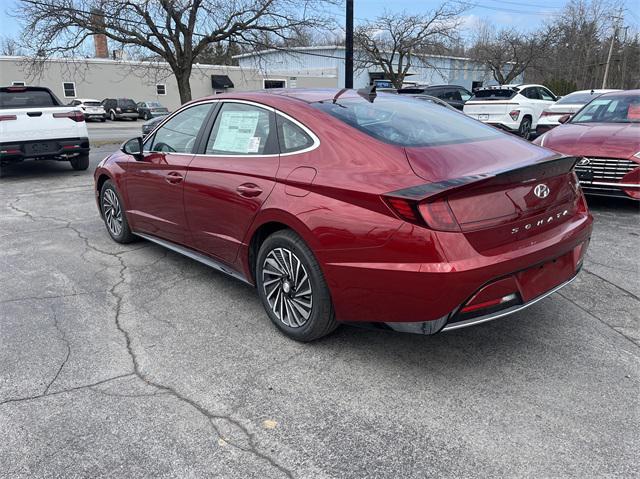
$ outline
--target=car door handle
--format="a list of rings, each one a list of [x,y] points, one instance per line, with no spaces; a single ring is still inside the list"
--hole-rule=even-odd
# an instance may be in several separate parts
[[[236,190],[241,196],[248,197],[254,197],[258,196],[262,193],[262,189],[258,185],[251,183],[244,183],[246,184],[239,185]]]
[[[176,184],[181,182],[185,178],[179,173],[174,171],[170,171],[165,177],[165,181],[171,184]]]

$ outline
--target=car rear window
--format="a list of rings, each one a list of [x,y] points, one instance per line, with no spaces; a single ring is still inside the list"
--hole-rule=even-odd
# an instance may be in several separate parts
[[[34,108],[60,106],[57,100],[49,91],[43,90],[19,89],[21,90],[4,90],[0,91],[0,109],[19,108]]]
[[[90,106],[93,107],[101,106],[101,103],[97,101],[86,101],[82,103],[86,106]]]
[[[572,104],[583,105],[589,102],[596,97],[600,96],[600,93],[582,92],[575,92],[567,95],[557,101],[557,104]]]
[[[500,100],[509,99],[513,97],[517,94],[517,91],[510,89],[486,89],[482,90],[477,90],[470,99],[473,100],[477,99],[481,100]]]
[[[501,133],[493,128],[459,113],[431,103],[404,96],[380,94],[371,102],[363,98],[349,98],[334,102],[330,101],[313,103],[313,106],[376,139],[392,144],[409,147],[431,146],[479,141],[498,137]]]
[[[135,102],[133,100],[129,99],[118,99],[117,102],[118,106],[123,107],[131,107],[135,108],[136,106]]]

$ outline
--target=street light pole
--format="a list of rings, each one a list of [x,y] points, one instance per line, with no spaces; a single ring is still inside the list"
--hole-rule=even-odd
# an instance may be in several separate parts
[[[345,41],[346,45],[345,54],[345,88],[353,88],[353,0],[346,0],[346,36]]]

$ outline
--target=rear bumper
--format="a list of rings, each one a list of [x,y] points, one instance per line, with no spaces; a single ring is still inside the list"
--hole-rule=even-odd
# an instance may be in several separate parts
[[[472,250],[464,238],[454,238],[454,233],[438,240],[434,246],[451,260],[435,263],[335,263],[322,258],[323,268],[328,281],[338,320],[345,322],[360,322],[383,323],[394,330],[432,334],[445,328],[454,329],[453,324],[473,324],[494,319],[493,313],[509,314],[532,304],[575,276],[580,267],[592,231],[592,217],[588,214],[578,214],[569,221],[559,226],[534,242],[514,244],[499,254],[486,256]],[[473,315],[462,310],[478,301],[487,289],[507,280],[516,285],[512,291],[505,291],[504,295],[515,293],[515,301],[504,304],[502,309],[479,309]],[[410,240],[415,248],[429,247],[428,241],[415,241],[407,236],[413,233],[405,226],[393,237],[404,237],[402,242],[391,241],[374,254],[383,259],[385,249],[393,254]]]
[[[121,113],[115,112],[115,115],[117,119],[137,119],[140,117],[139,116],[137,112],[127,112]]]
[[[96,119],[106,119],[107,117],[106,112],[100,113],[96,113],[84,112],[84,116],[85,120]]]
[[[16,142],[0,143],[0,160],[5,161],[21,161],[26,159],[68,157],[75,156],[82,153],[89,153],[90,150],[89,139],[85,138],[70,138],[54,140],[33,140]]]

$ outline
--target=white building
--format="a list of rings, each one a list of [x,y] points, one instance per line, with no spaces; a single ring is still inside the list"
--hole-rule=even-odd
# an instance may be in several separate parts
[[[90,98],[100,100],[107,98],[132,98],[135,102],[157,100],[172,111],[181,105],[176,80],[166,63],[119,60],[104,58],[72,59],[48,59],[37,69],[33,69],[27,58],[11,56],[0,56],[0,86],[27,85],[49,87],[65,104],[76,98]],[[278,86],[284,81],[290,88],[334,88],[338,86],[337,70],[330,68],[300,71],[293,69],[284,72],[274,71],[268,76],[263,71],[242,66],[209,65],[195,64],[190,81],[193,99],[233,90],[255,90]]]
[[[313,46],[292,48],[286,50],[278,49],[267,50],[235,56],[241,67],[256,70],[271,78],[276,78],[278,72],[296,71],[310,73],[322,71],[337,71],[337,84],[344,87],[345,69],[345,46]],[[430,55],[412,58],[412,66],[405,80],[421,84],[454,84],[463,86],[470,90],[475,87],[497,84],[489,71],[483,64],[464,57]],[[366,87],[376,80],[384,79],[384,75],[380,67],[367,65],[357,59],[362,53],[354,52],[354,88]],[[276,86],[289,87],[292,85],[283,80]]]

